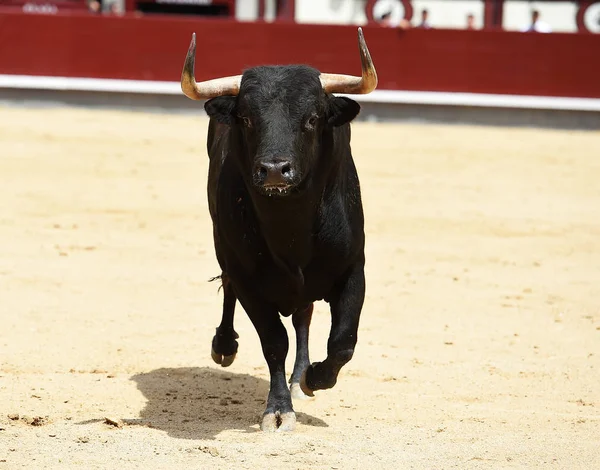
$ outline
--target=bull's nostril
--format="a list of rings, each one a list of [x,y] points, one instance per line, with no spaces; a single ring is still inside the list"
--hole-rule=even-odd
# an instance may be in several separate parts
[[[286,176],[291,172],[291,168],[290,164],[287,164],[287,163],[282,166],[281,171],[282,175]]]

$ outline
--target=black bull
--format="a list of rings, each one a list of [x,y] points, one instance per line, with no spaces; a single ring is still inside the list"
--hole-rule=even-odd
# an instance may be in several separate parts
[[[210,98],[204,105],[210,119],[207,144],[209,158],[208,197],[216,254],[221,269],[224,297],[222,320],[212,341],[212,358],[225,367],[233,363],[238,347],[233,322],[237,299],[256,328],[271,377],[267,404],[261,424],[261,430],[293,430],[296,420],[291,399],[311,397],[314,391],[334,387],[341,368],[352,358],[357,341],[360,316],[365,294],[364,222],[359,181],[350,148],[350,122],[359,114],[360,106],[350,98],[333,96],[332,92],[367,93],[376,87],[377,78],[360,28],[359,43],[363,68],[363,77],[323,74],[307,66],[265,66],[249,69],[243,75],[196,84],[193,77],[195,36],[192,41],[182,76],[182,89],[192,99]],[[331,305],[331,327],[325,360],[310,364],[308,348],[309,329],[314,302],[323,299]],[[285,362],[289,347],[287,333],[279,315],[291,316],[296,335],[296,356],[289,389],[286,381]]]

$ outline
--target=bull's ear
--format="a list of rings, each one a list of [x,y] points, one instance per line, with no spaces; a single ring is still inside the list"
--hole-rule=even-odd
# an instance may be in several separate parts
[[[234,113],[236,102],[236,98],[232,96],[223,96],[221,97],[217,97],[209,100],[205,103],[204,108],[208,116],[215,119],[217,122],[228,125],[232,123],[234,118]]]
[[[333,126],[339,126],[350,122],[360,113],[360,105],[354,100],[344,97],[333,97],[330,101],[330,114],[328,122]]]

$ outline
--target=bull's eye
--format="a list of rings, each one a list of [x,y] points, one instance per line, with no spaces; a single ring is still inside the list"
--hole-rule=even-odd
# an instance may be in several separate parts
[[[252,126],[252,120],[251,122],[250,118],[243,116],[242,119],[244,124],[247,128],[251,128]]]
[[[313,115],[309,117],[309,118],[306,122],[305,126],[307,130],[314,130],[316,126],[318,118],[318,116],[314,115]]]

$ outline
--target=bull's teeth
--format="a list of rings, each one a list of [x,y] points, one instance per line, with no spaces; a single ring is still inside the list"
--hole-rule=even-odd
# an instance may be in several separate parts
[[[280,194],[287,194],[288,190],[289,190],[289,186],[279,186],[274,185],[270,186],[265,186],[264,188],[269,196],[271,196],[276,193],[277,190]]]

